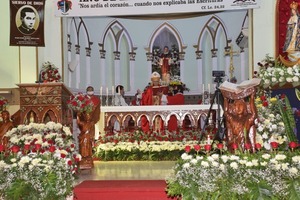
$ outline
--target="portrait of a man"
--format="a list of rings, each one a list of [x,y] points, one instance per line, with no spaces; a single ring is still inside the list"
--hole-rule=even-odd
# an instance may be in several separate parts
[[[17,12],[17,16],[19,13],[19,18],[16,17],[17,25],[19,20],[18,30],[22,33],[28,35],[29,35],[35,32],[38,22],[37,15],[34,9],[30,7],[22,7],[18,13]]]

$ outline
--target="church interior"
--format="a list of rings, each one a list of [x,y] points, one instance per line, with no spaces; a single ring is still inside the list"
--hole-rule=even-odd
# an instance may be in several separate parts
[[[237,0],[223,3],[229,7],[218,11],[220,2],[214,1],[215,11],[197,11],[197,7],[186,11],[170,12],[171,9],[150,11],[136,0],[134,5],[141,6],[139,11],[146,14],[106,14],[105,5],[110,5],[112,12],[115,6],[124,7],[128,6],[128,2],[107,0],[91,2],[66,0],[54,1],[39,0],[35,5],[23,5],[21,1],[5,1],[0,9],[3,22],[0,34],[0,112],[0,167],[6,149],[18,155],[16,139],[8,139],[18,137],[26,151],[38,156],[48,151],[59,157],[68,158],[66,162],[72,169],[73,174],[78,170],[78,180],[66,172],[70,182],[63,183],[68,186],[62,195],[66,200],[76,185],[90,180],[165,180],[174,172],[177,159],[190,160],[179,153],[194,152],[197,157],[183,168],[202,159],[197,154],[202,151],[204,156],[210,156],[213,147],[222,156],[224,136],[228,146],[226,151],[235,154],[237,150],[255,153],[260,152],[255,142],[266,138],[255,136],[261,131],[257,128],[260,109],[257,106],[256,88],[259,84],[257,74],[266,58],[275,58],[282,56],[280,62],[291,67],[296,66],[300,60],[291,60],[299,54],[289,53],[297,41],[293,41],[294,28],[286,30],[287,24],[295,24],[296,17],[292,18],[290,12],[296,12],[299,2],[278,0],[272,1]],[[36,8],[34,33],[22,28],[22,6]],[[299,82],[296,75],[289,83],[294,84],[291,91],[300,101]],[[293,134],[286,127],[287,137],[290,142],[299,140],[300,133]],[[43,136],[36,137],[33,131],[45,129],[31,124],[44,124],[47,128]],[[179,196],[171,179],[167,181],[169,185],[168,194]],[[74,14],[79,8],[91,4],[91,12]],[[190,4],[201,1],[178,0],[165,2],[183,4]],[[102,8],[104,13],[92,16],[93,6]],[[246,83],[243,92],[228,90]],[[290,99],[295,117],[300,108],[293,104],[296,100]],[[17,136],[18,128],[24,135],[33,134],[28,138]],[[56,127],[62,129],[61,136],[57,136]],[[299,120],[295,118],[295,129],[299,127]],[[270,139],[268,148],[275,150]],[[7,198],[9,193],[2,196],[0,186],[0,197]],[[190,197],[185,190],[181,195]],[[279,89],[287,89],[279,83]],[[231,84],[226,88],[224,82]],[[173,151],[166,156],[164,152]],[[288,95],[290,91],[286,90],[284,94]],[[288,36],[291,42],[287,44]],[[275,84],[269,83],[269,88]],[[123,12],[130,12],[123,8]],[[79,200],[81,194],[77,193]]]

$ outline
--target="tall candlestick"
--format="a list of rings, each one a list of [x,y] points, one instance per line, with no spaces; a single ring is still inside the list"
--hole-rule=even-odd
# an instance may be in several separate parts
[[[112,86],[112,95],[114,95],[114,86]]]
[[[202,95],[204,93],[205,89],[205,84],[202,84]]]
[[[106,87],[106,96],[108,96],[108,87]]]
[[[103,89],[101,85],[100,90],[100,97],[102,97],[102,91]]]

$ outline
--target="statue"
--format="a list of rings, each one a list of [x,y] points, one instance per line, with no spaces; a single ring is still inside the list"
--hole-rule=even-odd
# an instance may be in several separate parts
[[[90,115],[92,121],[94,124],[95,125],[100,119],[100,99],[96,96],[94,94],[94,88],[92,86],[88,86],[86,90],[88,96],[90,97],[93,104],[93,107],[91,112],[90,113],[91,117]],[[91,130],[90,131],[94,139],[95,139],[95,126],[93,126]]]
[[[78,138],[79,142],[79,153],[81,154],[82,158],[80,162],[80,168],[83,169],[88,169],[93,167],[92,151],[94,139],[93,131],[95,123],[92,121],[91,114],[89,113],[78,113],[77,118],[77,123],[80,130],[81,131]]]
[[[77,113],[77,123],[80,130],[80,133],[78,137],[79,143],[79,153],[81,154],[82,158],[81,162],[80,163],[80,168],[83,169],[88,169],[93,167],[92,150],[94,145],[95,135],[95,124],[99,121],[100,117],[100,101],[98,97],[94,95],[94,89],[92,86],[88,86],[86,90],[88,96],[89,96],[92,103],[92,108],[89,112],[85,112]]]
[[[3,112],[2,110],[2,117],[3,121],[0,124],[0,144],[3,144],[5,146],[7,145],[7,141],[8,142],[6,137],[4,137],[5,134],[14,127],[13,123],[14,122],[10,121],[10,115],[8,111],[4,110]]]
[[[288,56],[291,61],[295,61],[299,60],[300,56],[300,17],[298,9],[298,3],[297,3],[293,1],[290,5],[291,13],[291,15],[287,23],[287,27],[286,34],[285,42],[284,44],[283,51],[288,53]]]
[[[169,82],[170,80],[170,67],[172,59],[171,52],[170,54],[168,46],[166,46],[164,47],[164,51],[160,56],[160,63],[162,76],[162,80],[166,82]]]
[[[226,136],[229,149],[232,148],[232,144],[236,144],[244,150],[246,144],[251,144],[251,148],[254,153],[255,151],[255,127],[254,122],[257,117],[257,111],[255,105],[255,101],[254,97],[255,95],[255,91],[254,87],[246,89],[242,92],[237,94],[227,91],[221,90],[224,98],[224,113],[227,130],[227,134]],[[245,100],[249,99],[249,101]]]

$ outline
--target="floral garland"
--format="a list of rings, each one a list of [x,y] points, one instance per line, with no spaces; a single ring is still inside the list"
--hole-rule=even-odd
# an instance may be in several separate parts
[[[52,63],[48,61],[46,62],[44,62],[43,65],[41,72],[41,78],[43,82],[60,82],[62,81],[61,76],[57,67]]]
[[[78,171],[77,163],[81,160],[81,156],[76,152],[72,134],[69,127],[65,127],[58,123],[49,122],[46,124],[38,124],[32,123],[28,125],[20,125],[6,133],[5,135],[9,140],[7,146],[0,144],[0,197],[7,199],[63,199],[72,194],[75,182],[75,176]]]
[[[73,95],[70,98],[67,102],[68,107],[74,111],[80,113],[84,112],[89,113],[93,111],[94,107],[94,105],[92,101],[90,96],[82,93],[77,93],[79,94]]]
[[[295,65],[292,67],[288,67],[286,66],[277,59],[274,59],[274,58],[267,55],[265,59],[258,63],[259,69],[259,70],[254,72],[254,76],[261,78],[262,80],[261,84],[262,84],[264,88],[267,88],[271,86],[271,87],[277,84],[279,84],[279,86],[282,86],[288,83],[292,84],[294,87],[300,85],[300,65]]]

